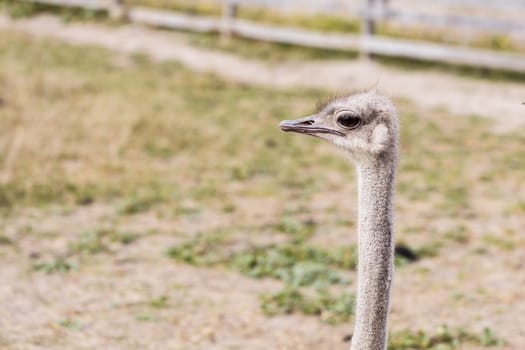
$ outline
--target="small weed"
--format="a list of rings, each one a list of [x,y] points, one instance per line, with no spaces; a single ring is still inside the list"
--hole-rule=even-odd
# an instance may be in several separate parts
[[[120,203],[117,209],[117,212],[122,215],[128,215],[135,214],[147,211],[156,204],[161,203],[164,201],[160,195],[152,193],[145,194],[140,194],[133,196],[128,197]]]
[[[110,235],[110,239],[114,242],[120,243],[126,245],[130,244],[134,242],[140,238],[138,234],[130,232],[113,231],[111,237]]]
[[[13,243],[12,239],[5,235],[0,235],[0,245],[11,245]]]
[[[451,329],[445,325],[438,328],[435,334],[430,335],[423,331],[402,330],[391,334],[389,338],[389,349],[394,350],[452,350],[457,349],[463,344],[472,344],[486,347],[504,344],[501,339],[496,338],[490,329],[485,329],[483,334],[479,335],[474,333],[468,332],[462,329]]]
[[[252,175],[249,170],[246,166],[233,166],[228,172],[228,176],[232,179],[238,181],[243,181],[248,179],[252,177]]]
[[[260,296],[262,309],[267,315],[290,314],[301,310],[303,313],[310,314],[320,313],[320,311],[310,307],[304,300],[304,295],[296,289],[287,288],[274,294],[263,294]]]
[[[235,212],[236,208],[235,204],[231,203],[227,203],[229,204],[225,204],[222,208],[222,212],[227,213],[231,213]]]
[[[170,258],[193,265],[200,266],[207,266],[221,264],[228,260],[228,254],[226,253],[221,245],[225,238],[223,234],[219,233],[220,234],[200,234],[191,240],[169,248],[166,253]]]
[[[167,251],[167,255],[176,260],[198,266],[224,265],[232,269],[254,278],[263,278],[268,277],[280,279],[294,286],[312,285],[321,286],[329,284],[347,284],[348,280],[338,269],[355,269],[357,259],[355,246],[341,247],[330,250],[324,250],[302,243],[285,243],[277,245],[267,245],[251,247],[236,251],[229,251],[228,244],[225,240],[224,232],[217,234],[199,235],[194,239],[172,247]]]
[[[85,254],[93,254],[110,251],[106,243],[104,239],[107,231],[103,230],[88,230],[80,233],[78,240],[70,245],[71,250],[77,252]]]
[[[488,244],[503,250],[511,250],[516,249],[516,245],[514,241],[510,239],[503,237],[499,235],[493,234],[488,233],[483,236],[483,241]]]
[[[195,200],[200,202],[204,200],[212,198],[223,197],[222,193],[221,193],[219,187],[212,183],[208,183],[203,185],[193,187],[191,190],[192,195]]]
[[[483,333],[482,335],[477,337],[479,344],[486,347],[497,346],[506,344],[505,340],[496,336],[491,328],[487,327],[483,329]]]
[[[355,311],[354,300],[354,296],[347,293],[342,293],[339,295],[333,295],[325,289],[317,289],[314,295],[308,295],[293,287],[287,286],[285,289],[274,294],[262,294],[260,297],[262,310],[268,315],[286,314],[290,314],[299,312],[308,315],[319,315],[322,321],[332,324],[346,322],[351,318]]]
[[[12,207],[14,201],[13,194],[6,185],[2,184],[0,184],[0,210],[4,211]]]
[[[357,268],[357,247],[353,245],[326,249],[317,248],[302,241],[295,241],[279,244],[250,247],[235,251],[230,251],[224,233],[216,234],[199,235],[192,240],[173,246],[167,251],[167,255],[176,260],[198,266],[208,266],[223,265],[253,278],[271,278],[280,279],[292,287],[305,286],[323,287],[332,284],[346,284],[350,282],[343,272]],[[414,249],[403,246],[396,247],[396,265],[401,266],[423,257],[436,255],[440,247],[439,243],[434,242]],[[296,230],[296,224],[292,226],[284,226],[290,232],[303,232]]]
[[[487,247],[481,246],[474,248],[472,252],[477,255],[485,255],[489,253],[489,249],[488,251]]]
[[[172,141],[166,138],[158,138],[149,140],[145,143],[144,148],[145,152],[153,157],[164,158],[168,158],[173,156],[176,150],[176,146],[174,145]]]
[[[149,305],[154,308],[166,308],[168,305],[169,298],[165,295],[162,295],[158,297],[150,300]]]
[[[69,318],[62,320],[59,323],[60,326],[71,330],[78,330],[82,328],[83,326],[83,325],[80,321]]]
[[[337,220],[336,224],[340,226],[355,227],[355,222],[353,220],[347,219],[337,219]]]
[[[122,231],[111,228],[96,228],[81,232],[76,241],[70,243],[69,247],[71,252],[76,253],[80,253],[89,255],[111,251],[111,245],[116,243],[126,245],[133,243],[141,236],[132,232]]]
[[[51,260],[38,261],[33,263],[33,270],[38,271],[44,272],[48,274],[55,273],[62,273],[67,272],[76,268],[77,267],[77,263],[71,261],[65,258],[61,257],[57,257]]]
[[[310,237],[314,234],[317,227],[316,223],[311,220],[303,221],[299,221],[294,219],[286,216],[282,217],[279,223],[275,224],[274,229],[279,232],[287,233],[293,236],[297,239],[302,240]]]
[[[459,225],[445,232],[445,237],[455,242],[460,243],[467,243],[469,239],[469,232],[467,227],[463,225]]]
[[[418,257],[422,258],[423,257],[434,257],[438,255],[440,250],[442,246],[442,243],[438,241],[433,241],[415,248],[415,253]]]
[[[319,250],[312,247],[302,246],[298,246],[290,244],[265,247],[258,247],[234,254],[231,264],[233,268],[251,277],[257,278],[270,277],[280,279],[293,286],[315,285],[322,286],[329,284],[344,283],[349,282],[341,274],[330,268],[329,264],[332,260],[328,253]]]
[[[340,268],[344,270],[355,270],[357,267],[358,258],[357,247],[356,245],[351,245],[347,246],[341,246],[333,248],[329,251],[330,258],[329,260],[331,265]]]
[[[140,321],[153,321],[157,319],[157,317],[155,314],[148,312],[139,312],[135,314],[134,315],[135,320]]]
[[[184,206],[180,205],[182,206],[177,206],[174,210],[174,215],[177,216],[181,215],[185,215],[190,216],[197,215],[203,210],[199,207],[197,206]]]
[[[465,299],[465,294],[463,292],[455,291],[450,293],[450,297],[454,300],[461,300]]]
[[[523,200],[519,200],[514,203],[509,205],[507,208],[506,212],[509,213],[525,214],[525,201]]]
[[[469,192],[466,186],[454,186],[445,189],[444,196],[445,202],[442,207],[447,210],[454,215],[458,215],[468,209],[470,204],[469,201]]]

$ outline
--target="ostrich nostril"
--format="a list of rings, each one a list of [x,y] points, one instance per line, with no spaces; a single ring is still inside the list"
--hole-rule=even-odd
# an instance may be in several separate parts
[[[314,124],[314,121],[312,120],[309,120],[305,121],[298,123],[298,125],[310,125]]]

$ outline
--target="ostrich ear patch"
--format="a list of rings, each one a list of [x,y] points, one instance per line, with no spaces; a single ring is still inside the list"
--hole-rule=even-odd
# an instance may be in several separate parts
[[[387,148],[389,141],[389,131],[386,125],[384,124],[378,124],[374,129],[372,133],[372,146],[374,151],[378,153],[381,152]]]

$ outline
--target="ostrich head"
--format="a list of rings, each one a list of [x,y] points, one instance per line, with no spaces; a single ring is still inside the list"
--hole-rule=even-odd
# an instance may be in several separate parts
[[[357,162],[378,158],[386,154],[395,154],[397,145],[397,116],[394,107],[389,99],[374,92],[366,92],[348,96],[336,97],[321,105],[313,115],[293,120],[285,120],[280,123],[280,128],[284,131],[301,133],[325,139],[342,148],[348,152],[353,160]]]
[[[393,273],[393,256],[394,250],[392,197],[393,197],[398,148],[398,123],[395,109],[390,100],[373,92],[367,92],[354,95],[335,98],[320,106],[315,114],[301,119],[283,121],[280,125],[282,130],[301,133],[325,139],[345,150],[357,165],[359,183],[358,247],[359,255],[355,326],[352,346],[352,350],[363,349],[386,350],[388,313],[390,296],[390,289]]]

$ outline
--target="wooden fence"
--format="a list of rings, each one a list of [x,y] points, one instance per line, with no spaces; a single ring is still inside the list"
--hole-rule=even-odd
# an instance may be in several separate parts
[[[319,48],[358,51],[367,56],[378,55],[402,57],[464,65],[476,66],[513,71],[525,72],[525,54],[491,50],[423,41],[408,40],[376,35],[375,26],[382,21],[396,21],[402,23],[416,23],[422,26],[444,26],[452,29],[465,27],[486,32],[502,33],[510,35],[517,33],[525,37],[525,21],[515,21],[476,17],[458,14],[431,14],[403,9],[397,9],[387,0],[362,0],[364,7],[354,15],[361,17],[362,23],[362,32],[356,34],[324,32],[264,24],[237,18],[239,1],[231,0],[223,0],[223,17],[196,16],[183,13],[137,6],[126,6],[125,0],[25,0],[36,2],[64,6],[81,7],[89,9],[107,10],[112,18],[162,27],[200,32],[218,32],[227,37],[233,35],[251,39]],[[457,0],[456,3],[469,3],[473,0]],[[439,2],[445,2],[450,0],[435,0]],[[474,2],[479,7],[482,3]],[[489,0],[487,5],[492,6]]]

